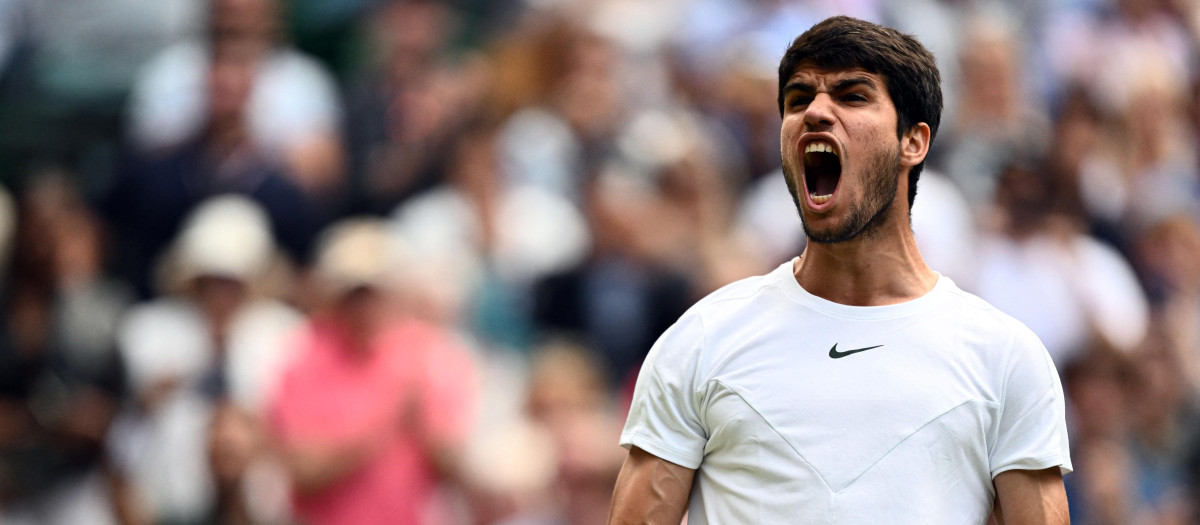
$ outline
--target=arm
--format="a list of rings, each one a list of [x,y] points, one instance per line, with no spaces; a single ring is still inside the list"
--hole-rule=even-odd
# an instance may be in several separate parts
[[[1058,466],[1042,470],[1008,470],[997,475],[994,480],[997,495],[995,514],[996,522],[1002,525],[1065,525],[1070,523],[1067,501],[1061,473]]]
[[[313,493],[321,490],[360,468],[376,455],[371,446],[365,444],[346,444],[339,447],[304,446],[296,445],[283,447],[282,454],[284,466],[288,473],[296,490],[302,493]]]
[[[695,471],[659,458],[636,447],[631,447],[617,480],[608,522],[611,525],[630,524],[667,525],[679,525],[686,510]]]

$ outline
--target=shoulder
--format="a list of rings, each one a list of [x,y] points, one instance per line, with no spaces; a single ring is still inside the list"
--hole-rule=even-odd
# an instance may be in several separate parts
[[[960,288],[951,281],[946,289],[946,300],[943,311],[948,315],[952,316],[959,322],[964,322],[975,328],[991,329],[1001,332],[1027,332],[1032,335],[1031,331],[1020,321],[1014,317],[1002,311],[984,299]]]
[[[775,292],[780,291],[782,277],[791,275],[781,266],[771,272],[764,275],[750,277],[735,281],[720,288],[701,299],[684,314],[704,317],[706,321],[716,322],[731,314],[739,313],[753,308],[756,303],[767,297],[774,297]]]
[[[154,345],[173,341],[178,342],[178,337],[205,332],[206,325],[201,312],[192,303],[172,298],[163,298],[132,306],[125,315],[118,330],[118,339],[122,347],[137,347],[146,344]]]
[[[943,311],[948,324],[971,333],[973,338],[977,339],[997,352],[996,356],[1010,361],[1015,357],[1022,360],[1048,361],[1049,357],[1044,345],[1035,333],[1021,321],[995,307],[983,299],[956,286],[952,286],[947,291],[948,296]]]
[[[166,298],[138,305],[132,308],[121,322],[116,335],[117,345],[129,372],[131,382],[136,390],[141,391],[160,379],[176,376],[189,376],[199,372],[208,365],[212,351],[208,327],[198,309],[186,302],[174,299]]]
[[[180,82],[182,76],[189,79],[202,74],[208,63],[208,47],[197,42],[190,41],[174,44],[163,49],[148,60],[142,68],[136,81],[137,83],[154,82]]]
[[[330,79],[331,75],[325,67],[316,59],[293,48],[284,47],[275,50],[269,57],[265,65],[271,73],[282,75],[298,77],[307,77],[323,81]]]
[[[782,298],[783,294],[778,291],[781,270],[778,269],[765,275],[750,277],[727,284],[698,301],[681,316],[661,337],[655,347],[665,347],[662,352],[685,351],[698,354],[706,352],[707,342],[714,334],[722,333],[733,327],[742,330],[755,323],[766,322],[767,315],[762,315],[772,309],[766,303]]]
[[[273,91],[293,93],[302,93],[307,96],[322,97],[335,97],[335,81],[331,73],[316,59],[291,48],[281,48],[270,55],[259,71],[261,81]]]

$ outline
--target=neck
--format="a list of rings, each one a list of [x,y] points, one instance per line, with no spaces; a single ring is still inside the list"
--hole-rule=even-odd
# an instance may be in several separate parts
[[[848,241],[829,244],[809,242],[804,252],[793,264],[793,272],[799,284],[809,293],[836,303],[854,306],[876,306],[901,303],[920,297],[932,289],[938,279],[936,273],[928,267],[919,252],[909,223],[907,206],[893,206],[892,217],[869,235],[861,235]]]

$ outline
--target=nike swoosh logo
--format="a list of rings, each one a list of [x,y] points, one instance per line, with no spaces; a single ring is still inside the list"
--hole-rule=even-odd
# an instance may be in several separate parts
[[[829,357],[835,359],[841,358],[846,356],[865,351],[877,348],[884,346],[885,345],[879,345],[840,352],[837,351],[837,343],[829,350]]]

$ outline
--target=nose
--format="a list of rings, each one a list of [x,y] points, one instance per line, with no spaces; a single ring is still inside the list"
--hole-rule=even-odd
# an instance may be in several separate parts
[[[833,110],[833,99],[826,93],[818,93],[808,105],[804,114],[804,122],[806,127],[811,131],[821,130],[832,126],[835,121]]]

